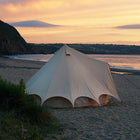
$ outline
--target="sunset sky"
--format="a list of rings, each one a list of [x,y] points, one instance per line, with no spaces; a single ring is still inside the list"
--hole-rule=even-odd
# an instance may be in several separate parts
[[[29,27],[24,27],[24,25],[19,25],[21,26],[16,28],[24,38],[27,42],[36,43],[100,43],[127,44],[131,44],[140,45],[140,0],[0,0],[0,16],[2,21],[9,23],[25,21],[27,22],[33,20],[39,21],[47,23],[54,25],[60,25],[58,26],[40,27],[36,27],[30,23]]]

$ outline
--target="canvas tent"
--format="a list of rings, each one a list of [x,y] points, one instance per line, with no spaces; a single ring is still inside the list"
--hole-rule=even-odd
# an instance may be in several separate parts
[[[26,92],[31,95],[35,95],[40,101],[42,105],[45,105],[53,107],[71,107],[92,106],[96,106],[106,104],[108,101],[108,95],[112,96],[119,100],[121,100],[120,99],[115,88],[112,78],[109,66],[106,62],[101,61],[91,58],[84,54],[79,52],[74,49],[71,48],[66,45],[65,45],[59,49],[55,54],[26,84]]]

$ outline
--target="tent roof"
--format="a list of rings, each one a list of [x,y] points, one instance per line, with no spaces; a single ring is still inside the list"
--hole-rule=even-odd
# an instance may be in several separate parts
[[[70,101],[74,107],[75,100],[80,97],[88,97],[94,100],[99,104],[100,104],[99,99],[100,96],[104,94],[110,95],[114,97],[119,100],[120,100],[114,85],[109,66],[106,62],[101,61],[91,58],[86,55],[79,52],[71,48],[66,45],[65,45],[59,49],[55,54],[26,84],[26,92],[29,94],[35,94],[40,96],[42,101],[42,104],[47,100],[53,97],[62,97]]]

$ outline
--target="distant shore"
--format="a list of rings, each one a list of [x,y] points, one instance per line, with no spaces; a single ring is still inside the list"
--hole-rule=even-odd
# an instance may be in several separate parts
[[[99,139],[103,140],[110,139],[117,140],[121,139],[122,140],[126,140],[130,139],[131,140],[140,139],[140,102],[140,75],[134,74],[120,74],[112,73],[113,78],[118,94],[121,98],[121,102],[116,101],[116,100],[111,98],[108,106],[99,107],[95,108],[91,107],[84,108],[70,109],[50,109],[50,112],[60,120],[60,122],[66,126],[64,133],[63,132],[64,137],[68,138],[72,140],[78,140],[78,139],[82,140]],[[19,83],[20,79],[23,79],[26,83],[46,62],[32,61],[22,60],[6,58],[4,57],[0,57],[0,76],[5,79],[14,83]]]

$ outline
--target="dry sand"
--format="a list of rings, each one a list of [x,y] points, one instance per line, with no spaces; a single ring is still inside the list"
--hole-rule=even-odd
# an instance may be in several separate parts
[[[91,107],[84,108],[70,109],[50,109],[50,113],[51,112],[58,118],[59,118],[61,123],[66,125],[66,129],[64,133],[61,137],[67,140],[140,140],[140,75],[126,74],[112,74],[117,90],[122,102],[118,102],[112,98],[108,106],[99,107],[95,108]],[[26,83],[31,76],[35,74],[44,63],[42,62],[28,61],[11,59],[2,57],[0,57],[0,75],[1,77],[10,81],[14,83],[19,83],[20,79],[24,79]]]

